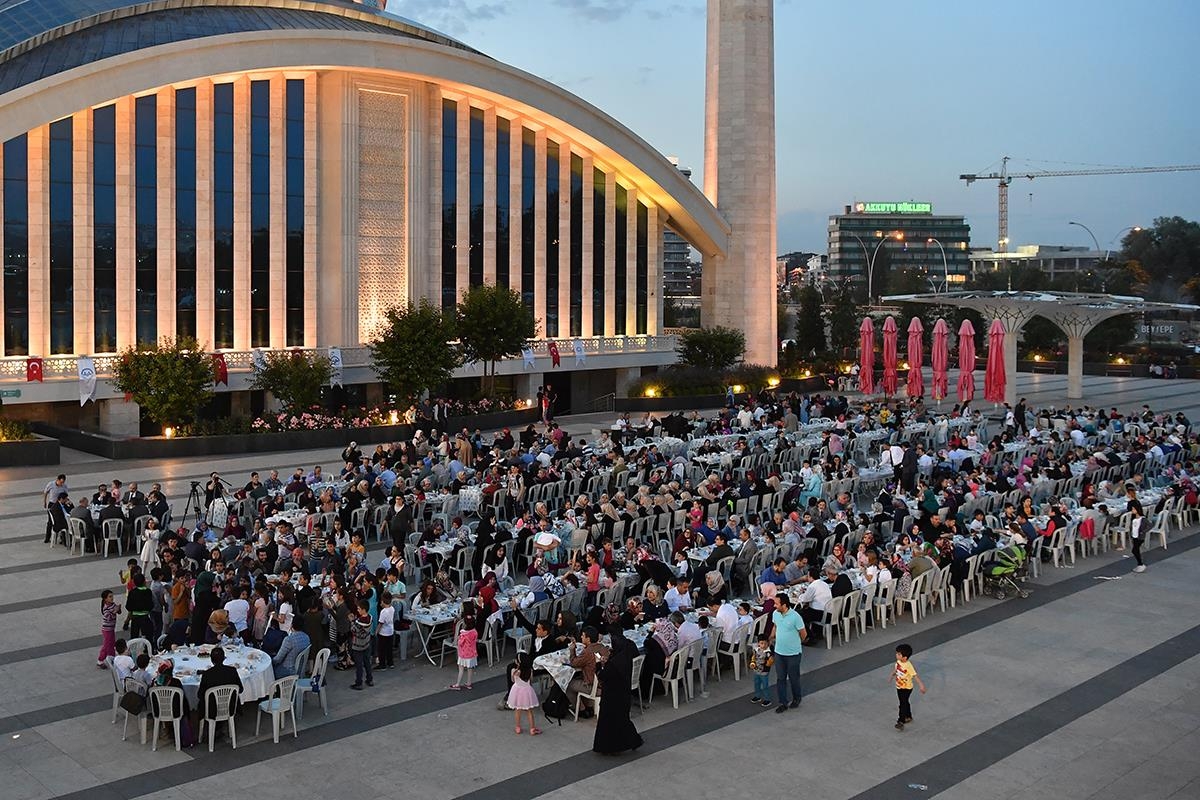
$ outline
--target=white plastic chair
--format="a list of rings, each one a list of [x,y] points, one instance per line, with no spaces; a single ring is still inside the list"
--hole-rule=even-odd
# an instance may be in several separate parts
[[[200,699],[202,707],[198,734],[202,738],[206,724],[209,732],[208,740],[210,753],[214,750],[216,727],[219,722],[227,722],[233,749],[236,749],[236,741],[235,716],[239,695],[238,687],[230,685],[224,685],[211,688],[205,697]],[[214,713],[211,718],[207,716],[210,705]]]
[[[103,542],[103,553],[104,557],[108,557],[111,544],[116,544],[118,551],[118,555],[123,555],[123,547],[122,536],[124,524],[124,520],[116,519],[103,520],[102,526]]]
[[[586,701],[592,703],[596,717],[598,718],[600,707],[599,705],[600,697],[598,677],[594,676],[592,685],[589,692],[581,692],[577,697],[574,710],[574,720],[578,722],[581,704]]]
[[[271,714],[274,744],[279,742],[280,732],[284,727],[285,723],[284,717],[290,714],[292,722],[294,739],[298,736],[295,706],[298,676],[292,675],[277,680],[272,683],[268,698],[259,702],[256,717],[255,737],[259,735],[262,713]],[[210,752],[211,750],[211,735],[210,737]]]
[[[147,689],[146,685],[139,679],[134,677],[126,677],[123,681],[123,692],[127,693],[131,691],[137,692],[145,697]],[[141,745],[145,744],[147,731],[146,720],[149,713],[148,703],[141,713],[137,715],[139,723]],[[124,714],[124,720],[122,734],[122,741],[126,741],[128,724],[131,714],[127,709],[120,709]]]
[[[86,523],[81,519],[73,517],[68,517],[68,529],[69,537],[68,546],[69,552],[73,555],[77,546],[78,547],[79,555],[83,555],[85,551],[85,545],[88,537]]]
[[[111,724],[116,724],[120,700],[124,693],[124,689],[122,681],[118,676],[114,666],[112,656],[106,656],[104,660],[109,675],[112,682],[112,717]]]
[[[152,654],[152,648],[151,643],[148,639],[142,638],[135,638],[127,642],[128,655],[136,661],[139,655],[143,653]]]
[[[853,629],[858,618],[858,613],[862,598],[861,592],[856,590],[851,592],[843,597],[842,611],[837,622],[843,643],[849,643]]]
[[[832,649],[832,641],[835,633],[839,627],[846,596],[832,598],[827,604],[822,618],[817,624],[822,630],[822,635],[825,639],[828,649]]]
[[[149,705],[150,715],[153,719],[152,740],[152,750],[156,751],[160,725],[168,724],[174,728],[175,742],[177,751],[181,751],[181,724],[184,714],[185,700],[183,690],[177,687],[165,686],[155,686],[150,689]]]
[[[317,654],[311,671],[302,681],[298,682],[295,702],[299,720],[303,718],[305,702],[308,696],[313,695],[318,697],[324,715],[328,717],[328,694],[326,682],[326,676],[331,653],[331,648],[322,648]]]
[[[742,664],[746,657],[748,638],[751,626],[747,625],[739,627],[737,637],[732,643],[726,642],[723,635],[719,638],[716,650],[716,654],[712,661],[717,679],[721,681],[720,656],[728,656],[731,660],[736,682],[740,680],[740,675]]]
[[[639,705],[639,712],[644,714],[644,701],[640,684],[640,679],[645,659],[645,655],[638,655],[633,659],[632,680],[630,689],[632,693],[636,694]]]
[[[909,597],[896,597],[897,615],[904,613],[904,607],[906,603],[911,609],[914,625],[919,621],[919,616],[923,613],[927,583],[931,572],[926,571],[912,581]]]
[[[669,688],[671,693],[674,708],[679,709],[679,691],[685,680],[685,671],[688,649],[680,649],[667,658],[663,674],[657,674],[653,676],[652,685],[656,682],[661,683],[665,690]],[[652,704],[653,696],[653,690],[647,703]]]

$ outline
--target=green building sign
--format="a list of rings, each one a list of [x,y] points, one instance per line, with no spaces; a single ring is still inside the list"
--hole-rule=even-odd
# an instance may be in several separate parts
[[[855,205],[856,213],[877,214],[932,214],[932,204],[927,202],[860,202]]]

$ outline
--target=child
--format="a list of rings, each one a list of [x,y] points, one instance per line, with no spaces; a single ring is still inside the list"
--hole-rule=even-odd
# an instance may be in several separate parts
[[[97,659],[97,667],[101,669],[107,669],[106,657],[116,655],[115,642],[115,633],[117,618],[121,612],[121,605],[115,602],[113,592],[107,589],[102,591],[101,598],[101,622],[102,644]]]
[[[772,705],[769,696],[770,675],[773,665],[773,657],[769,642],[769,638],[765,635],[760,635],[751,655],[749,665],[754,677],[754,694],[751,699],[751,703],[757,703],[766,709]]]
[[[364,671],[367,686],[373,686],[372,661],[371,646],[372,640],[371,633],[372,619],[366,606],[362,605],[355,608],[350,631],[350,646],[351,654],[355,668],[356,679],[350,688],[354,690],[362,690]]]
[[[478,664],[477,649],[478,636],[474,612],[468,609],[463,615],[457,639],[458,661],[458,678],[455,684],[448,687],[453,690],[472,689],[472,681],[473,673]],[[464,671],[466,676],[466,684],[463,683]]]
[[[127,595],[134,588],[133,577],[135,571],[140,570],[139,560],[135,559],[128,559],[126,568],[119,571],[119,580],[125,587]],[[129,630],[131,622],[131,615],[127,613],[122,623],[122,630]]]
[[[523,714],[528,716],[530,734],[534,736],[541,734],[541,730],[534,725],[533,710],[539,705],[537,695],[531,684],[533,656],[528,652],[520,652],[517,657],[517,667],[511,671],[513,684],[508,694],[507,703],[514,711],[515,732],[518,736],[522,733],[521,720]]]
[[[379,611],[379,624],[377,636],[377,646],[379,666],[380,670],[392,669],[394,665],[394,652],[393,647],[394,635],[395,608],[392,604],[393,598],[391,592],[384,590],[382,597],[383,603]]]
[[[912,715],[909,700],[915,680],[921,694],[926,694],[926,688],[918,675],[914,665],[910,661],[913,651],[911,646],[905,642],[896,646],[896,663],[889,677],[896,687],[899,704],[898,720],[895,725],[896,730],[903,730],[906,723],[912,722]]]

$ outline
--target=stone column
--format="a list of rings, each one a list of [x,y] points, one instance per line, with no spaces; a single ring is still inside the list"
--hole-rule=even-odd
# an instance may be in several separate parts
[[[1004,346],[1004,362],[1006,377],[1005,393],[1004,402],[1010,405],[1015,405],[1017,398],[1017,345],[1020,329],[1006,332]]]
[[[581,337],[591,337],[593,333],[593,307],[592,303],[594,263],[594,193],[593,180],[594,162],[591,154],[582,154],[582,179],[583,177],[581,240],[580,245],[582,257],[581,298]]]
[[[157,249],[156,338],[175,337],[177,308],[176,277],[176,147],[175,88],[166,87],[157,91],[156,100],[157,123],[156,152],[158,186],[156,207],[157,215]]]
[[[458,100],[457,111],[457,159],[456,270],[456,289],[455,302],[461,299],[463,291],[470,287],[470,216],[471,206],[470,183],[470,124],[471,106],[466,96]]]
[[[94,349],[94,259],[93,218],[92,115],[90,110],[78,112],[72,117],[73,149],[73,214],[75,223],[73,227],[74,265],[73,290],[74,354],[92,353]]]
[[[777,359],[776,324],[776,221],[773,20],[773,0],[708,0],[704,189],[707,196],[725,216],[732,228],[725,255],[704,257],[701,319],[706,326],[721,325],[745,330],[747,362],[774,365]]]
[[[250,270],[251,249],[250,239],[250,79],[244,76],[234,82],[233,95],[234,99],[233,118],[234,153],[233,162],[234,184],[234,273],[233,279],[234,349],[240,351],[250,350],[251,275]]]
[[[615,380],[615,393],[617,397],[628,397],[629,388],[641,377],[641,369],[638,367],[630,368],[618,368],[614,370]]]
[[[614,169],[608,169],[605,173],[605,248],[604,252],[605,262],[603,266],[605,275],[604,320],[604,336],[610,338],[616,335],[615,253],[616,231],[615,225],[616,215],[616,173]]]
[[[131,401],[126,401],[122,398],[97,401],[99,431],[113,437],[136,437],[140,435],[140,405]]]
[[[1082,386],[1083,358],[1083,343],[1084,337],[1080,335],[1068,335],[1067,381],[1067,399],[1079,399],[1083,397]]]
[[[28,355],[50,356],[50,320],[49,175],[50,148],[49,125],[33,129],[27,133],[27,210],[27,238],[28,254],[27,265]]]
[[[546,312],[547,279],[547,265],[546,231],[547,227],[547,196],[546,192],[547,180],[546,168],[547,160],[547,143],[545,128],[536,131],[535,148],[534,259],[535,290],[534,295],[534,315],[538,323],[540,336],[547,337]]]
[[[215,282],[214,270],[213,183],[214,144],[213,139],[213,103],[214,91],[212,81],[204,80],[196,85],[196,332],[196,338],[203,348],[212,348],[214,344]]]

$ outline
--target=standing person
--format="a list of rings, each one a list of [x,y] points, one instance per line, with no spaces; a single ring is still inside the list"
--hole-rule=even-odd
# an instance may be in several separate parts
[[[749,666],[754,678],[754,692],[750,702],[759,704],[765,708],[770,707],[771,703],[769,696],[770,673],[773,666],[773,661],[768,635],[759,636],[758,641],[751,653]]]
[[[554,407],[556,402],[557,396],[552,390],[551,385],[547,383],[544,387],[541,400],[542,402],[543,424],[548,424],[554,419]]]
[[[396,610],[393,604],[393,594],[389,591],[385,590],[382,595],[382,604],[379,611],[379,624],[377,636],[377,647],[378,667],[381,671],[394,668],[394,649],[395,621]]]
[[[97,668],[106,669],[107,665],[105,661],[107,657],[116,655],[115,642],[116,621],[121,612],[121,605],[115,602],[114,593],[107,589],[102,591],[101,598],[101,624],[102,644],[97,657]]]
[[[771,634],[777,680],[777,694],[779,706],[775,709],[776,713],[782,713],[790,708],[795,709],[801,704],[800,670],[802,651],[802,641],[807,638],[806,628],[802,617],[792,609],[790,599],[786,593],[780,593],[775,596],[776,609],[772,614],[773,629]],[[789,706],[788,699],[789,683],[791,691],[791,701]]]
[[[65,474],[59,474],[55,479],[51,481],[45,486],[43,496],[43,509],[49,510],[51,504],[59,502],[61,498],[68,495],[69,491],[66,484],[66,478]],[[47,519],[45,536],[43,544],[51,542],[52,529],[49,515]]]
[[[612,645],[608,655],[601,663],[598,673],[601,686],[601,699],[593,745],[593,751],[603,754],[618,754],[628,750],[637,750],[644,742],[630,718],[633,659],[636,653],[633,643],[626,636],[618,623],[609,627]]]
[[[137,572],[132,576],[133,588],[128,591],[125,604],[130,614],[130,635],[135,638],[144,638],[150,643],[151,653],[155,650],[155,630],[153,621],[151,617],[155,606],[155,599],[151,589],[147,586],[146,577],[142,572]]]
[[[1132,570],[1136,573],[1146,572],[1146,567],[1142,558],[1141,550],[1145,537],[1144,529],[1145,525],[1145,519],[1143,506],[1137,496],[1134,484],[1126,484],[1127,504],[1126,510],[1132,513],[1130,528],[1130,535],[1132,543],[1132,553],[1136,561],[1136,565]]]
[[[371,635],[372,619],[366,606],[362,605],[354,609],[354,614],[351,624],[351,637],[350,646],[352,659],[355,667],[356,681],[350,688],[354,690],[362,690],[365,670],[366,686],[373,686],[373,679],[371,657]]]
[[[453,690],[472,689],[473,673],[478,664],[478,633],[476,629],[476,619],[473,610],[468,610],[463,615],[460,629],[457,635],[458,668],[458,677],[455,683],[448,688]],[[465,672],[466,682],[463,681]]]
[[[922,695],[926,693],[926,688],[910,660],[913,652],[912,647],[905,642],[896,646],[896,662],[890,676],[891,680],[897,691],[899,708],[897,721],[894,727],[898,730],[903,730],[906,723],[912,722],[912,714],[910,704],[910,698],[915,681]]]
[[[514,710],[515,734],[522,734],[521,720],[523,716],[527,717],[529,724],[529,733],[535,737],[543,732],[534,725],[533,711],[539,704],[537,694],[530,683],[533,669],[532,665],[533,657],[530,652],[522,652],[517,655],[517,663],[515,668],[511,670],[512,686],[509,691],[507,705]]]
[[[1016,430],[1022,435],[1028,437],[1029,432],[1026,418],[1027,408],[1027,402],[1026,398],[1022,397],[1014,409],[1014,421]]]

